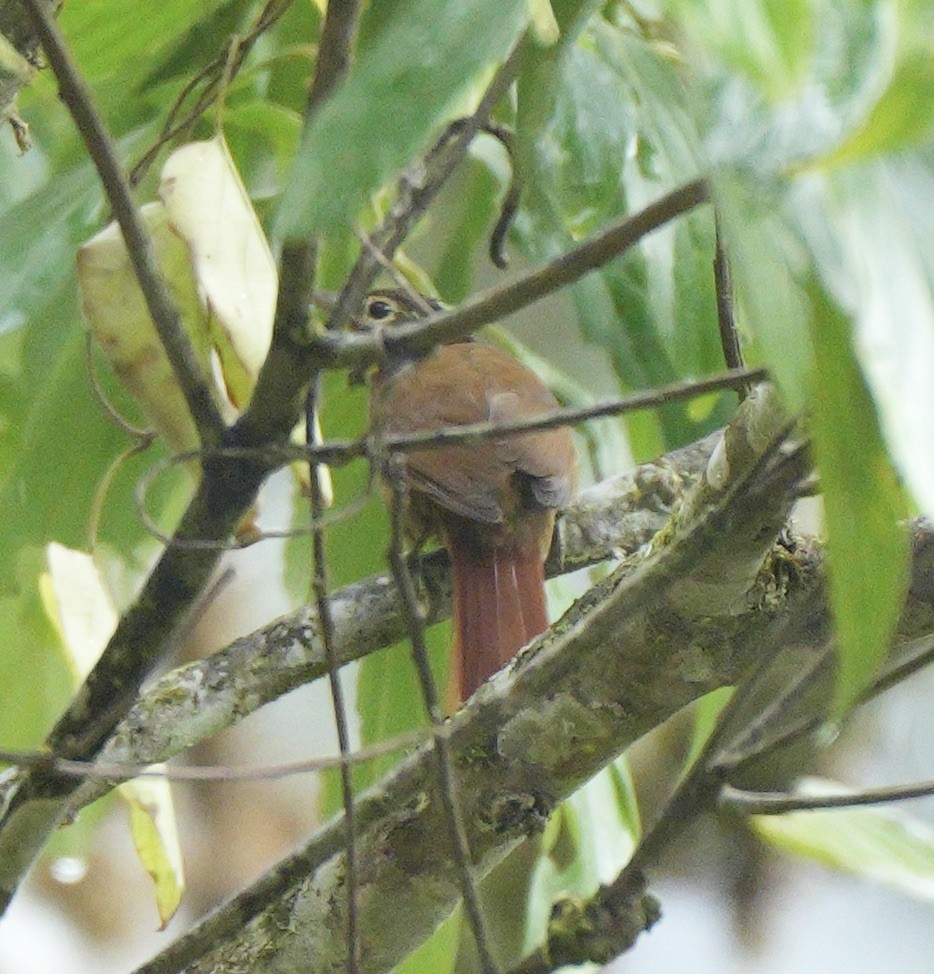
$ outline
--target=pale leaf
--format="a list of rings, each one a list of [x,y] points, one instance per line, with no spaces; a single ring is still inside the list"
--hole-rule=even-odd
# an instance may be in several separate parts
[[[931,826],[888,809],[863,807],[826,810],[800,811],[771,816],[754,816],[749,820],[760,836],[779,848],[893,887],[921,899],[934,900],[934,830]],[[818,779],[807,779],[798,785],[804,795],[835,795],[849,791],[834,782]]]
[[[120,786],[119,792],[130,808],[132,838],[140,861],[153,881],[157,907],[160,918],[160,928],[164,928],[177,910],[185,885],[183,865],[170,786],[166,778],[147,777],[135,779]]]
[[[118,225],[113,222],[78,249],[77,274],[83,311],[92,335],[117,374],[134,397],[147,420],[176,452],[186,452],[197,448],[198,437],[184,398],[144,301]],[[151,235],[156,257],[206,378],[211,375],[210,350],[207,334],[207,321],[190,264],[187,246],[169,229],[162,203],[150,203],[141,208],[141,214]]]
[[[94,666],[116,627],[118,617],[91,555],[65,547],[57,543],[51,543],[47,548],[48,572],[40,578],[40,591],[46,612],[59,635],[77,687]]]
[[[277,292],[277,275],[275,262],[252,205],[222,137],[190,143],[173,152],[163,167],[159,192],[170,227],[187,245],[195,278],[208,314],[211,339],[218,354],[230,399],[240,410],[246,405],[270,345]]]

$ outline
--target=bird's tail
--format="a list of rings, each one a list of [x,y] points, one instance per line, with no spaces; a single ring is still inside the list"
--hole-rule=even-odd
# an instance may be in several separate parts
[[[480,548],[470,540],[452,534],[447,539],[453,574],[453,625],[455,645],[452,669],[451,693],[460,701],[466,700],[487,678],[506,664],[519,649],[548,627],[543,562],[537,546],[522,548]]]

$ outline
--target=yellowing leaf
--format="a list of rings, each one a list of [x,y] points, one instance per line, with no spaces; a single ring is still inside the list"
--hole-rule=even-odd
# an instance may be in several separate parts
[[[118,618],[97,568],[90,555],[53,543],[47,549],[48,572],[39,579],[44,608],[60,637],[64,653],[72,668],[75,688],[79,685],[96,662],[117,624]],[[139,778],[119,786],[119,794],[130,806],[132,836],[139,858],[154,882],[157,907],[163,928],[175,912],[184,888],[183,867],[169,782],[163,778]]]
[[[141,213],[152,236],[155,253],[203,372],[222,411],[231,419],[247,405],[270,344],[278,287],[276,265],[261,226],[223,139],[219,136],[211,140],[190,143],[175,150],[164,165],[159,189],[160,201],[142,206]],[[149,421],[177,454],[198,449],[197,433],[173,371],[149,315],[118,226],[112,223],[79,249],[77,267],[83,308],[91,333]],[[324,472],[325,502],[330,504],[330,479]]]
[[[160,918],[160,928],[164,928],[177,910],[185,885],[182,858],[169,782],[164,778],[147,777],[135,779],[120,786],[119,793],[129,806],[132,838],[141,863],[154,882],[156,902]]]
[[[195,449],[198,444],[197,434],[174,373],[159,339],[140,290],[118,226],[113,222],[80,248],[77,258],[77,273],[83,311],[93,336],[117,374],[136,400],[148,422],[163,436],[172,450],[181,453]],[[205,376],[211,375],[207,322],[185,245],[169,228],[162,203],[151,203],[141,208],[141,214],[150,232],[156,256]]]
[[[48,572],[39,578],[40,592],[46,612],[59,635],[77,687],[94,666],[117,625],[118,617],[91,556],[53,542],[47,549]]]
[[[248,401],[270,344],[277,289],[276,266],[256,216],[222,138],[185,145],[170,155],[163,169],[159,201],[142,207],[141,214],[151,234],[155,253],[207,382],[213,386],[219,406],[233,418],[230,403],[242,409]],[[186,404],[148,312],[117,224],[112,223],[79,249],[77,267],[83,309],[93,336],[152,424],[176,453],[194,450],[199,443]],[[215,377],[214,354],[220,366],[220,377]]]
[[[191,143],[174,151],[164,164],[159,192],[170,228],[188,245],[192,270],[208,315],[209,335],[219,357],[230,400],[241,410],[247,403],[269,347],[277,293],[277,271],[270,248],[222,137]]]
[[[772,816],[753,816],[750,821],[753,827],[765,840],[784,850],[808,857],[829,866],[847,871],[897,888],[910,895],[927,900],[934,900],[934,828],[920,821],[884,809],[863,807],[826,810],[801,811]],[[846,789],[833,782],[808,778],[799,785],[800,792],[809,795],[832,795],[846,793]]]

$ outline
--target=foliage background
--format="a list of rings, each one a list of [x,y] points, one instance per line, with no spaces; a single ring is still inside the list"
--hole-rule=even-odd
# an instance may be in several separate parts
[[[547,6],[536,3],[542,41],[521,70],[517,98],[499,108],[500,120],[516,127],[515,166],[526,186],[508,247],[515,267],[542,261],[702,171],[712,171],[723,237],[731,257],[747,358],[771,366],[790,405],[812,415],[834,567],[833,596],[845,645],[840,710],[875,668],[890,631],[902,585],[904,549],[894,522],[909,511],[934,512],[934,246],[934,83],[931,9],[921,0],[834,0],[600,3],[561,1],[550,5],[560,33],[547,44]],[[96,179],[47,71],[23,95],[20,110],[32,126],[34,148],[21,158],[7,137],[0,153],[0,486],[4,515],[0,527],[0,677],[5,690],[0,739],[9,748],[36,746],[69,696],[70,676],[40,602],[38,582],[48,541],[94,550],[120,606],[127,602],[156,551],[133,507],[133,487],[160,447],[118,469],[93,538],[88,523],[102,480],[128,441],[103,415],[87,380],[73,269],[76,246],[102,226],[107,211]],[[529,10],[523,3],[398,0],[366,7],[354,73],[303,142],[300,123],[322,17],[315,2],[297,0],[262,38],[226,93],[222,127],[258,210],[274,240],[287,230],[321,232],[320,283],[334,288],[346,273],[357,248],[345,220],[351,211],[366,228],[388,207],[391,178],[480,88],[487,64],[503,56]],[[691,215],[580,283],[518,328],[548,360],[556,386],[569,403],[721,369],[711,266],[715,230],[710,210]],[[59,20],[126,160],[132,162],[154,142],[169,106],[193,74],[223,50],[230,32],[247,30],[261,6],[248,0],[160,3],[143,15],[127,0],[67,2]],[[496,141],[484,136],[406,249],[406,257],[453,304],[481,285],[502,282],[485,257],[486,240],[513,167]],[[587,451],[596,478],[694,439],[724,422],[735,400],[723,396],[595,425]],[[361,665],[356,696],[363,740],[397,733],[417,719],[415,682],[402,651],[389,651]],[[299,541],[236,565],[242,593],[253,570],[265,587],[243,626],[253,626],[307,597],[307,548]],[[328,535],[335,586],[383,568],[384,513],[376,500]],[[303,831],[313,815],[270,788],[256,788],[261,807],[284,802],[283,840],[250,853],[230,876],[233,886]],[[325,434],[352,435],[364,427],[363,394],[335,375],[327,379]],[[164,524],[171,525],[188,488],[180,478],[161,482],[150,501]],[[205,618],[189,651],[201,653],[234,634],[213,629],[229,607]],[[242,820],[221,822],[216,797],[183,797],[246,845]],[[365,490],[365,472],[351,467],[334,474],[341,503]],[[223,883],[205,876],[190,895],[192,912],[224,893]],[[280,480],[265,516],[287,520],[291,487]],[[102,386],[126,415],[136,408],[102,368]],[[319,705],[288,712],[282,719],[302,728]],[[654,746],[680,761],[675,730]],[[139,199],[153,195],[158,165],[139,184]],[[441,626],[432,635],[440,668],[447,636]],[[209,113],[190,134],[207,137],[216,121]],[[333,782],[322,790],[324,806],[337,800]],[[303,806],[309,791],[288,787]],[[88,836],[71,841],[86,855]],[[198,830],[188,816],[181,834]]]

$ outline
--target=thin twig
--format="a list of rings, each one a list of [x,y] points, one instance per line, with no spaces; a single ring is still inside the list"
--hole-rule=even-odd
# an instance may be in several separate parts
[[[500,423],[486,422],[446,428],[434,432],[393,435],[380,439],[380,448],[393,452],[438,449],[463,441],[479,442],[495,438],[506,438],[527,432],[553,428],[660,406],[707,394],[765,380],[769,376],[764,368],[747,369],[698,380],[689,380],[582,407],[560,408],[532,418]],[[160,530],[147,512],[146,499],[155,480],[173,466],[191,461],[219,457],[261,461],[273,468],[297,461],[307,461],[309,457],[331,466],[342,465],[366,455],[370,447],[369,441],[364,438],[336,440],[302,446],[291,444],[270,444],[257,447],[224,447],[210,451],[196,450],[161,459],[148,470],[136,485],[136,509],[146,530],[164,544],[201,549],[246,547],[264,540],[296,537],[306,533],[303,529],[264,532],[235,542],[171,537]],[[368,499],[374,483],[371,477],[367,492],[346,508],[323,515],[322,525],[327,526],[353,515]]]
[[[107,497],[117,474],[124,464],[134,456],[147,450],[154,440],[155,434],[151,437],[141,438],[125,447],[110,463],[97,485],[88,516],[86,533],[89,551],[93,552],[97,549],[99,529]]]
[[[509,261],[505,251],[506,236],[515,219],[521,201],[522,185],[520,178],[514,174],[511,180],[501,205],[500,212],[490,237],[488,252],[491,261],[498,269],[507,269]]]
[[[310,117],[331,94],[340,80],[349,70],[352,50],[359,20],[359,0],[329,0],[319,43],[319,49],[315,73],[309,94],[306,119]]]
[[[150,236],[140,217],[117,159],[113,144],[93,101],[91,94],[67,48],[63,37],[54,19],[39,0],[22,0],[58,82],[60,94],[72,116],[98,172],[105,192],[118,222],[142,294],[202,442],[212,446],[221,440],[225,427],[224,421],[182,326],[181,320],[156,261]]]
[[[319,462],[313,460],[309,463],[311,523],[313,562],[312,589],[317,610],[322,643],[327,661],[328,675],[341,758],[340,771],[346,833],[347,877],[347,929],[348,937],[347,966],[348,974],[357,974],[360,968],[360,941],[358,917],[358,869],[352,772],[349,756],[351,752],[350,730],[340,673],[340,664],[329,597],[329,585],[323,527],[320,522],[326,506],[322,482],[323,468]],[[306,402],[306,440],[311,446],[317,443],[317,406],[321,385],[320,372],[309,387]]]
[[[503,126],[491,124],[485,127],[485,131],[499,141],[509,158],[511,172],[510,181],[502,202],[499,215],[490,236],[488,255],[492,263],[499,269],[505,269],[508,265],[508,259],[505,252],[505,239],[518,211],[522,193],[523,185],[517,169],[514,133]]]
[[[396,202],[386,220],[371,235],[372,244],[389,260],[423,214],[440,189],[463,158],[471,141],[487,122],[491,111],[507,92],[517,73],[524,44],[522,39],[496,73],[474,113],[460,120],[446,132],[425,158],[401,177]],[[328,323],[328,330],[338,330],[353,316],[378,273],[380,265],[368,251],[362,251],[338,298]]]
[[[715,216],[715,255],[713,265],[718,321],[721,345],[727,367],[732,370],[746,368],[738,332],[736,327],[734,310],[735,306],[733,285],[729,261],[723,246],[719,220]],[[746,386],[741,391],[741,400],[750,390],[751,386]]]
[[[423,294],[416,290],[395,264],[375,245],[369,235],[361,229],[357,228],[355,234],[364,250],[379,264],[420,311],[422,315],[426,317],[432,314],[435,309],[428,302]]]
[[[386,334],[386,346],[392,352],[425,352],[435,344],[468,334],[481,326],[502,318],[578,280],[616,257],[650,233],[708,200],[708,187],[705,179],[696,179],[678,188],[597,236],[504,287],[466,303],[450,313],[421,323],[401,325]]]
[[[25,752],[0,750],[0,763],[24,767],[41,767],[52,773],[82,779],[101,779],[116,783],[140,777],[157,778],[175,782],[204,781],[238,782],[269,781],[331,770],[348,764],[353,765],[369,762],[399,751],[420,745],[432,739],[432,731],[424,728],[395,736],[358,749],[345,755],[308,759],[280,764],[243,767],[224,765],[197,765],[173,767],[160,767],[120,762],[88,761],[60,758],[46,751]]]
[[[150,467],[137,481],[134,492],[134,500],[137,517],[148,534],[168,548],[209,551],[239,551],[268,540],[286,540],[310,535],[310,528],[297,527],[275,530],[253,530],[247,535],[223,539],[188,538],[162,531],[148,510],[148,496],[155,482],[171,468],[198,459],[225,457],[267,462],[272,470],[292,462],[307,462],[311,459],[324,464],[326,459],[318,456],[318,448],[312,445],[300,446],[289,444],[277,449],[273,446],[256,448],[240,447],[223,448],[207,453],[197,450],[162,458]],[[370,478],[364,491],[341,508],[324,511],[319,520],[319,526],[323,528],[347,521],[357,516],[370,501],[375,487],[374,480]],[[357,456],[365,455],[365,443],[361,441]]]
[[[93,394],[104,414],[113,424],[136,440],[148,444],[158,435],[154,429],[138,427],[124,417],[108,398],[103,389],[97,376],[94,362],[93,347],[93,338],[89,330],[85,337],[85,365],[87,377]]]
[[[767,379],[768,373],[763,367],[715,376],[705,379],[677,382],[656,389],[637,392],[620,398],[587,406],[562,408],[549,411],[532,418],[503,423],[485,422],[445,428],[434,432],[416,433],[386,437],[382,445],[394,452],[402,452],[414,449],[442,448],[453,443],[468,441],[506,438],[529,431],[550,429],[646,409],[650,409],[704,395],[714,391],[733,388]],[[332,444],[325,444],[323,449],[327,450]]]
[[[329,586],[323,528],[320,522],[325,509],[322,462],[314,458],[309,464],[313,562],[314,566],[312,583],[318,614],[321,636],[328,665],[328,674],[342,763],[340,769],[345,826],[347,917],[347,974],[357,974],[360,968],[361,952],[358,916],[358,871],[355,810],[351,764],[346,760],[351,748],[349,725],[340,674],[340,665],[328,592]],[[305,116],[306,125],[349,69],[352,49],[358,25],[360,8],[359,0],[329,0],[322,29],[315,72],[309,93]],[[316,444],[317,411],[321,385],[321,372],[316,370],[311,377],[306,399],[305,418],[307,444]],[[303,244],[306,272],[303,276],[309,285],[313,284],[314,242]],[[290,309],[291,316],[303,311],[306,318],[309,287],[305,287],[301,297],[306,309]]]
[[[797,794],[778,792],[760,792],[743,789],[727,784],[722,787],[718,800],[719,806],[751,815],[779,815],[791,812],[827,810],[887,803],[934,796],[934,779],[912,785],[901,785],[850,793],[815,795]]]
[[[771,707],[776,723],[782,717],[786,723],[765,741],[766,724],[759,719],[758,742],[755,733],[746,735],[751,739],[742,750],[717,755],[716,762],[725,775],[733,776],[766,756],[818,732],[826,721],[826,713],[803,713],[795,719],[788,719],[787,713],[791,705],[801,704],[806,694],[818,680],[829,680],[834,662],[832,650],[828,645],[808,669],[806,681],[795,680],[789,691],[783,690],[781,701],[785,706]],[[927,635],[906,645],[919,647],[921,652],[911,653],[890,666],[857,696],[856,705],[862,705],[934,662],[934,641]]]
[[[430,664],[425,637],[425,619],[404,552],[406,493],[399,458],[390,458],[386,471],[390,490],[391,537],[389,555],[390,567],[399,592],[423,699],[433,730],[433,752],[440,793],[452,843],[458,883],[470,926],[475,940],[480,967],[484,974],[498,974],[498,966],[493,956],[471,863],[471,855],[458,796],[448,735],[444,732],[445,721]]]
[[[218,97],[222,74],[227,74],[228,81],[234,77],[260,36],[278,21],[291,4],[292,0],[268,0],[251,29],[242,37],[235,35],[206,67],[186,83],[169,112],[158,137],[154,143],[130,170],[129,179],[131,186],[137,186],[164,146],[177,136],[190,130],[204,113]],[[198,85],[203,81],[207,82],[195,104],[180,121],[176,121],[186,100]]]
[[[312,344],[318,360],[324,365],[360,367],[376,361],[388,351],[395,356],[403,357],[426,352],[436,345],[462,338],[483,326],[501,319],[573,283],[617,257],[651,233],[706,202],[708,191],[706,179],[698,178],[670,192],[637,213],[628,216],[597,235],[542,266],[523,275],[507,285],[481,294],[453,310],[436,313],[428,318],[398,325],[385,332],[379,340],[371,334],[337,332],[329,327],[314,336]],[[347,297],[349,283],[335,304],[329,320],[332,325],[348,320],[353,309]],[[374,245],[380,246],[378,234],[373,234]],[[367,286],[373,276],[366,276]]]
[[[857,704],[861,704],[886,691],[934,662],[934,635],[930,634],[904,643],[898,660],[892,663],[886,662],[883,670],[874,681],[872,685],[861,692],[857,698]]]
[[[566,407],[546,412],[532,418],[499,423],[485,422],[445,428],[435,431],[386,436],[380,440],[380,447],[393,452],[403,452],[417,448],[421,450],[438,449],[464,441],[479,442],[491,439],[506,438],[528,432],[565,426],[646,409],[650,409],[704,395],[717,390],[735,388],[746,383],[757,383],[768,379],[768,372],[763,368],[749,368],[733,373],[726,373],[699,380],[687,380],[581,407]],[[314,449],[316,458],[331,465],[340,465],[367,453],[367,439],[327,441]],[[281,449],[281,462],[304,458],[305,447],[285,445]]]

